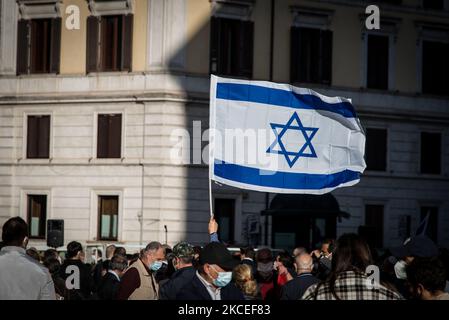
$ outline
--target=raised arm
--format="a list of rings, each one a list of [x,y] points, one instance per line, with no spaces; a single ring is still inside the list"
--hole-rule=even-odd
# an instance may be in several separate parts
[[[218,233],[218,224],[215,219],[213,215],[212,215],[209,222],[208,226],[208,230],[210,237],[210,242],[219,242]]]

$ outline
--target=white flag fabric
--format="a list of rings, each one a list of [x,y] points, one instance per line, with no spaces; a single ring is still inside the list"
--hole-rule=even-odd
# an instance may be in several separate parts
[[[366,166],[364,159],[365,134],[350,99],[340,97],[327,97],[309,89],[263,81],[251,81],[223,78],[212,75],[210,93],[210,131],[209,158],[210,178],[221,183],[241,188],[276,193],[294,193],[323,194],[340,187],[357,184]]]

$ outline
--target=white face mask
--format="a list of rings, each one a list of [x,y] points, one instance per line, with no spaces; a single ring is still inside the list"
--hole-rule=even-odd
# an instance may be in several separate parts
[[[406,265],[405,261],[401,260],[394,265],[394,268],[395,274],[397,278],[403,280],[407,279],[406,269]]]

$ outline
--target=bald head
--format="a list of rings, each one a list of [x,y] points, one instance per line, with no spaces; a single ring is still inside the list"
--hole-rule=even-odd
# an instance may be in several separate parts
[[[293,253],[293,257],[295,258],[304,253],[307,253],[307,250],[303,247],[298,247],[294,249]]]
[[[312,257],[308,254],[307,253],[303,253],[301,254],[295,258],[295,262],[298,274],[306,273],[310,273],[312,271],[313,265],[313,261]]]

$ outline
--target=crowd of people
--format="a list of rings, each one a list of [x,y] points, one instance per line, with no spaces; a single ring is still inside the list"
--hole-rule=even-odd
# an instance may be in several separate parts
[[[28,242],[28,224],[18,216],[10,219],[3,225],[0,258],[0,299],[57,300],[259,300],[271,302],[277,300],[397,300],[410,299],[433,300],[449,300],[448,272],[449,266],[449,255],[447,250],[438,248],[433,241],[423,234],[409,239],[400,247],[389,250],[382,256],[378,256],[358,234],[344,234],[337,240],[324,240],[319,249],[310,251],[302,247],[295,248],[292,253],[285,251],[274,255],[270,248],[255,249],[251,247],[241,248],[239,254],[233,255],[218,238],[218,225],[212,216],[208,228],[211,241],[202,248],[185,242],[178,243],[173,248],[155,241],[150,243],[138,254],[127,254],[125,248],[111,245],[106,248],[105,257],[92,264],[85,264],[85,253],[81,244],[75,241],[68,243],[64,261],[56,249],[50,249],[41,254],[33,248],[26,249]]]

